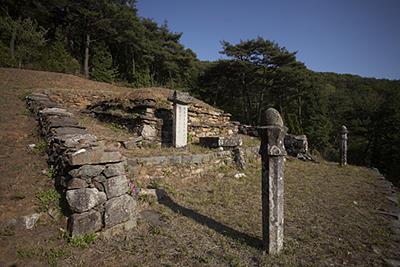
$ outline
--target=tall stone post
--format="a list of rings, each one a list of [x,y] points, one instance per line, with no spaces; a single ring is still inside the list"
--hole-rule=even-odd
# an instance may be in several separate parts
[[[343,166],[347,165],[347,145],[348,135],[348,131],[345,125],[342,125],[340,133],[341,137],[340,142],[340,165]]]
[[[284,157],[286,153],[284,146],[284,139],[287,129],[283,124],[282,118],[277,110],[271,108],[266,111],[264,126],[258,128],[259,134],[261,138],[260,154],[262,159],[262,221],[263,243],[264,250],[270,254],[277,254],[283,249],[284,227]]]
[[[174,91],[174,94],[167,99],[173,102],[173,119],[172,140],[173,146],[177,148],[186,147],[187,143],[188,113],[188,105],[190,102],[190,96],[186,93],[177,93],[177,91]]]

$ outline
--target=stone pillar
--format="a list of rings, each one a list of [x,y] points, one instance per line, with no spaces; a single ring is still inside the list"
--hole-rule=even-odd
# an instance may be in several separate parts
[[[262,159],[262,221],[263,243],[264,250],[270,254],[277,254],[283,249],[284,225],[284,157],[286,153],[284,146],[284,139],[287,129],[283,124],[282,118],[277,110],[270,108],[265,112],[265,122],[263,127],[259,127],[258,131],[261,138],[260,154]]]
[[[190,96],[186,93],[179,93],[175,90],[173,96],[167,99],[173,102],[173,127],[172,132],[173,136],[172,140],[173,146],[177,148],[182,147],[186,147],[187,143],[187,139],[188,117],[188,105],[190,102]]]
[[[340,144],[340,165],[343,166],[347,165],[347,149],[348,131],[345,125],[342,125],[340,133],[341,137]]]

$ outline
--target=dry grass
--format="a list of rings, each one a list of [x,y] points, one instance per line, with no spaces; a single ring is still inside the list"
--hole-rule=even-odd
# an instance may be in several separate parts
[[[141,209],[152,210],[159,216],[159,220],[149,222],[141,221],[137,229],[127,235],[116,237],[112,241],[99,239],[93,248],[85,251],[79,259],[83,265],[101,265],[114,266],[126,264],[130,266],[382,266],[384,258],[399,256],[398,245],[390,234],[387,221],[375,211],[389,204],[382,193],[375,173],[366,168],[351,166],[342,168],[334,164],[323,162],[319,164],[308,163],[295,160],[287,162],[285,175],[285,240],[283,253],[278,256],[264,255],[260,249],[261,235],[260,173],[259,164],[253,162],[245,172],[247,176],[237,179],[233,177],[237,171],[228,167],[223,167],[217,172],[208,174],[197,180],[177,180],[172,177],[157,185],[167,193],[158,203],[154,201],[142,203]],[[70,257],[63,262],[72,265],[77,264],[77,258]]]
[[[14,89],[30,91],[36,90],[49,92],[52,98],[68,107],[80,109],[86,108],[87,106],[103,100],[107,100],[116,98],[125,99],[157,99],[160,103],[167,102],[167,97],[172,95],[173,91],[169,89],[156,87],[135,89],[133,88],[120,86],[112,84],[88,80],[78,76],[67,74],[57,73],[42,71],[27,70],[7,68],[0,68],[0,87],[6,87],[13,91]],[[199,105],[211,109],[218,110],[199,100],[194,98],[194,102]]]

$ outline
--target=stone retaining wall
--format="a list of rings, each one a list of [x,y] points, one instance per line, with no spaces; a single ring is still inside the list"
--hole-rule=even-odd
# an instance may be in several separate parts
[[[81,235],[99,231],[105,229],[115,230],[122,229],[128,230],[136,225],[136,200],[128,194],[129,188],[128,180],[125,170],[127,160],[117,151],[106,147],[104,142],[97,140],[96,136],[89,134],[84,127],[79,126],[78,121],[71,112],[61,107],[45,94],[35,93],[27,97],[28,106],[38,120],[40,132],[47,142],[48,146],[49,165],[56,172],[55,183],[56,187],[66,199],[69,207],[68,230],[71,235]]]
[[[160,104],[154,99],[134,100],[130,101],[118,99],[103,101],[88,107],[88,111],[101,120],[121,124],[131,131],[134,136],[139,136],[143,137],[142,142],[147,143],[153,143],[172,144],[172,103],[167,101]],[[238,129],[239,123],[230,121],[231,114],[219,110],[207,108],[197,103],[191,103],[188,107],[188,126],[189,142],[199,142],[199,137],[212,136],[230,136],[238,133]]]
[[[224,165],[230,165],[235,164],[234,160],[235,156],[233,150],[228,150],[226,151],[218,151],[210,153],[201,154],[185,155],[156,156],[152,157],[146,157],[128,158],[127,161],[129,170],[133,173],[134,176],[143,179],[161,179],[172,175],[183,179],[197,177],[201,176],[208,171],[215,170]],[[240,148],[247,161],[254,160],[259,157],[258,151],[259,147],[255,147]]]

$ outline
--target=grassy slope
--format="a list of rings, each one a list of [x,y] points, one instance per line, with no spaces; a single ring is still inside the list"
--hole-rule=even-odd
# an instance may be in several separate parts
[[[389,204],[376,173],[366,168],[351,166],[340,168],[335,164],[323,162],[318,164],[287,160],[285,175],[285,248],[281,256],[263,255],[259,249],[261,235],[260,176],[259,162],[250,163],[246,171],[247,177],[237,179],[233,177],[236,171],[230,168],[221,168],[218,172],[205,174],[201,180],[177,180],[172,177],[156,184],[168,193],[159,203],[145,198],[140,205],[140,210],[152,210],[157,217],[150,222],[141,220],[137,229],[124,236],[116,236],[110,240],[98,239],[90,248],[83,250],[72,247],[61,238],[57,227],[65,227],[65,222],[54,222],[45,217],[33,231],[23,230],[12,233],[0,232],[0,266],[12,263],[25,266],[39,266],[57,263],[66,266],[119,266],[123,265],[136,266],[200,266],[302,266],[381,266],[384,258],[400,257],[397,243],[390,234],[387,219],[375,211]],[[16,211],[15,215],[23,214],[18,211],[18,202],[35,203],[34,192],[51,187],[47,177],[38,174],[45,165],[45,158],[26,152],[26,145],[36,141],[37,137],[22,133],[32,131],[35,121],[24,112],[24,103],[17,97],[24,94],[26,89],[43,88],[75,88],[78,80],[80,88],[108,88],[113,86],[83,80],[74,76],[51,73],[0,69],[1,114],[2,158],[1,172],[8,174],[0,180],[1,189],[0,206]],[[27,197],[17,201],[13,197],[16,190]],[[12,164],[16,160],[22,164],[17,168]],[[14,186],[16,177],[18,182],[18,190]],[[34,206],[25,205],[27,209]]]

